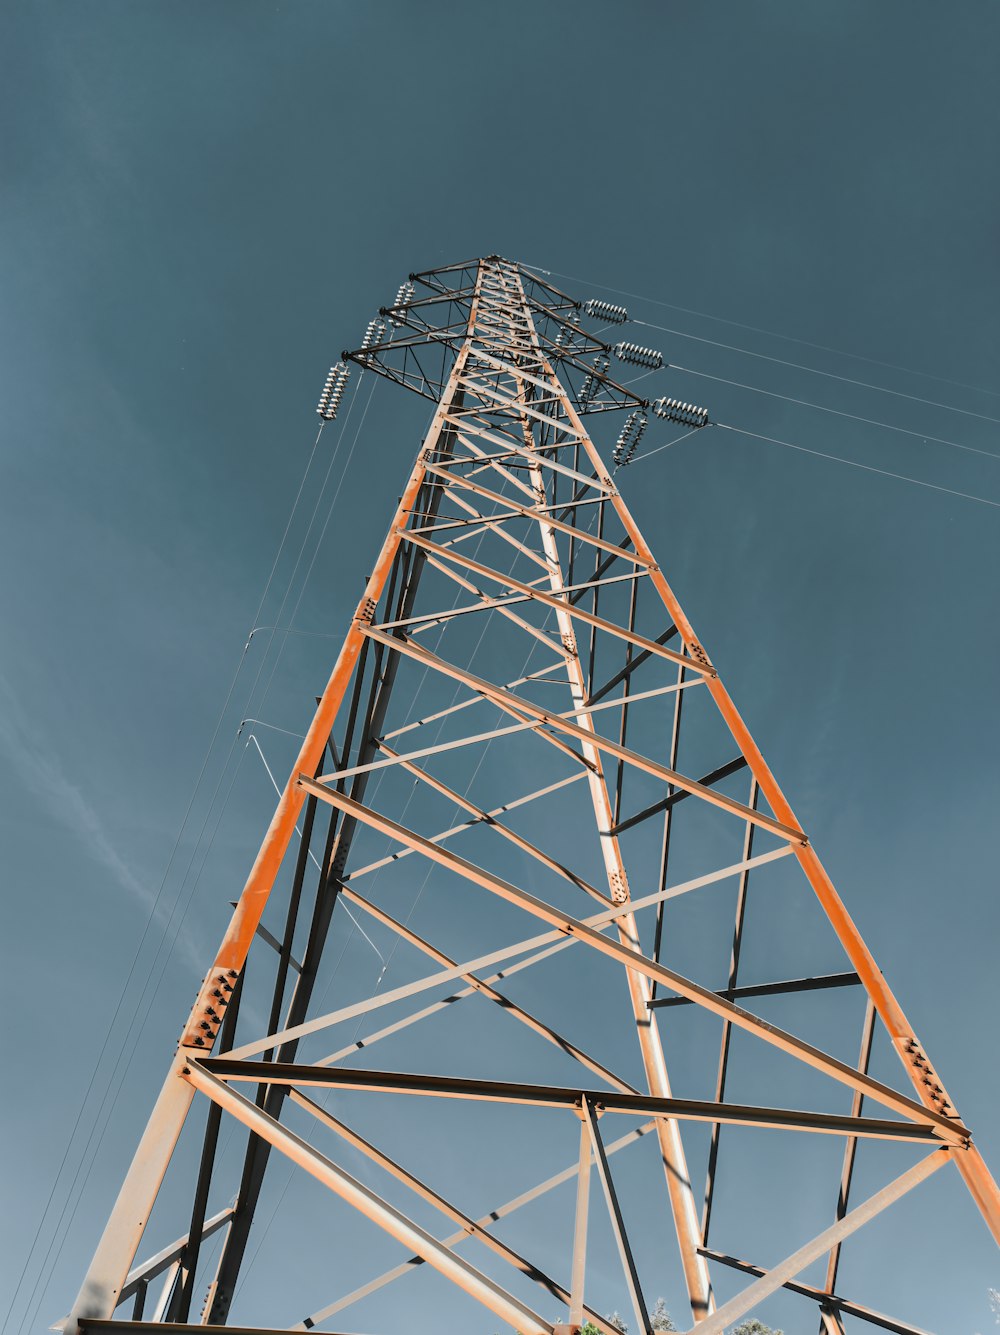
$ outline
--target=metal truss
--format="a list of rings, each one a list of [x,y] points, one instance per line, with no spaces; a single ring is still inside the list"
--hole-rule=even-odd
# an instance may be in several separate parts
[[[409,275],[412,299],[379,310],[380,321],[373,332],[380,336],[361,348],[342,352],[342,356],[437,403],[448,390],[451,371],[466,340],[473,303],[477,303],[480,343],[472,364],[486,384],[491,366],[484,357],[499,350],[511,364],[530,371],[532,355],[522,343],[530,328],[531,345],[562,373],[561,393],[567,394],[578,414],[649,406],[649,402],[609,377],[606,370],[613,348],[579,326],[581,305],[535,275],[519,270],[518,310],[514,311],[504,302],[478,303],[479,261]],[[503,376],[495,377],[497,390],[503,393]],[[511,347],[508,340],[512,329],[519,343]]]
[[[674,1239],[694,1329],[716,1335],[780,1289],[799,1296],[827,1335],[856,1320],[899,1333],[917,1330],[840,1293],[846,1240],[944,1166],[955,1169],[999,1242],[1000,1196],[977,1148],[624,502],[581,417],[580,380],[607,346],[579,329],[579,304],[513,264],[494,256],[411,276],[413,299],[383,310],[394,336],[346,355],[438,405],[264,840],[204,983],[65,1330],[261,1329],[226,1325],[274,1151],[402,1247],[395,1262],[304,1318],[290,1293],[287,1329],[312,1329],[409,1274],[436,1272],[523,1335],[568,1335],[589,1320],[605,1335],[614,1330],[588,1298],[588,1212],[598,1183],[638,1331],[651,1335],[650,1315],[612,1159],[631,1145],[656,1143],[660,1167],[646,1176],[644,1213]],[[484,1104],[565,1119],[568,1165],[488,1211],[461,1207],[339,1115],[361,1096],[393,1100],[407,1149],[420,1138],[415,1108],[460,1106],[470,1125]],[[714,1244],[731,1226],[718,1194],[763,1136],[843,1145],[840,1173],[827,1186],[829,1222],[785,1257],[741,1259]],[[315,994],[342,903],[406,944],[408,979],[316,1015]],[[748,912],[766,926],[775,876],[786,887],[793,873],[827,935],[825,971],[745,979]],[[413,1049],[414,1036],[490,1002],[526,1046],[522,1078],[487,1078],[450,1068],[448,1044]],[[137,1266],[135,1256],[195,1097],[208,1111],[185,1234]],[[516,1212],[575,1182],[575,1206],[565,1200],[566,1254],[531,1255],[506,1238]],[[698,1099],[674,1095],[659,1024],[673,1036],[696,1011],[715,1033]],[[685,964],[682,908],[728,895],[735,914],[715,963]],[[811,994],[845,1025],[851,998],[863,997],[858,1060],[840,1058],[815,1039],[804,999]],[[442,902],[427,920],[447,927],[447,950],[401,917],[393,886],[412,887],[419,868]],[[345,1146],[456,1230],[441,1236],[335,1158]],[[556,1007],[543,981],[572,947],[593,1008]],[[215,1178],[222,1121],[242,1125],[248,1134],[235,1198]],[[237,1020],[252,946],[269,991],[264,1032]],[[768,1103],[733,1097],[732,1053],[739,1046],[742,1070],[767,1070]],[[601,373],[589,412],[643,402]],[[521,1143],[492,1136],[490,1155],[509,1154],[511,1180],[523,1175]],[[879,1187],[858,1203],[851,1192],[859,1155]],[[205,1273],[202,1244],[217,1231],[225,1239],[213,1274]],[[909,1166],[878,1166],[887,1141],[909,1153]],[[443,1070],[414,1070],[407,1054],[437,1052]],[[813,1199],[824,1190],[819,1174],[790,1188]],[[877,1043],[898,1076],[871,1073]],[[804,1283],[804,1270],[825,1261],[825,1282]],[[489,1258],[489,1270],[465,1256],[467,1241]],[[316,1100],[338,1090],[337,1116]],[[342,1034],[350,1020],[367,1027],[362,1038]],[[743,1002],[786,1007],[758,1015]],[[783,1071],[799,1093],[784,1100]]]

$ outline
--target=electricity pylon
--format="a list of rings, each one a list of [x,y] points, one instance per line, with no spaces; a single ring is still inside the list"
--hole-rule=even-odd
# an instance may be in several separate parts
[[[135,1299],[127,1330],[194,1329],[226,1323],[273,1150],[399,1244],[398,1263],[290,1328],[317,1326],[404,1273],[435,1271],[523,1335],[576,1331],[588,1319],[605,1335],[615,1329],[593,1306],[587,1241],[593,1167],[639,1332],[651,1335],[650,1315],[624,1216],[639,1209],[616,1186],[609,1160],[643,1137],[661,1162],[645,1179],[644,1234],[673,1235],[695,1327],[716,1335],[781,1288],[803,1296],[828,1335],[854,1317],[901,1333],[915,1329],[847,1298],[837,1288],[844,1240],[947,1164],[957,1170],[994,1236],[1000,1241],[1000,1196],[977,1148],[626,506],[583,420],[627,411],[614,456],[627,463],[650,412],[699,429],[708,413],[669,397],[650,402],[610,376],[611,356],[655,368],[660,354],[584,332],[582,314],[616,324],[626,313],[605,303],[580,304],[519,266],[494,256],[412,276],[327,381],[319,412],[334,417],[352,362],[407,387],[437,405],[383,544],[224,938],[205,979],[65,1331],[105,1331],[117,1307]],[[844,1146],[827,1195],[817,1174],[784,1182],[793,1199],[815,1198],[831,1221],[781,1260],[741,1259],[710,1244],[709,1226],[726,1227],[717,1194],[728,1172],[739,1194],[742,1170],[767,1137]],[[460,1109],[472,1158],[484,1149],[473,1128],[482,1104],[508,1108],[489,1133],[489,1158],[506,1157],[520,1195],[474,1218],[339,1116],[374,1095],[394,1101],[404,1152],[417,1149],[425,1127],[414,1108]],[[748,907],[767,925],[771,877],[788,888],[810,901],[841,964],[839,971],[743,983]],[[349,906],[411,950],[408,980],[313,1014],[325,947]],[[190,1107],[199,1095],[208,1117],[185,1233],[138,1266],[134,1260]],[[576,1180],[575,1206],[563,1210],[567,1233],[531,1259],[502,1238],[515,1211]],[[547,1161],[549,1150],[527,1153],[520,1110],[560,1110],[572,1148],[569,1165],[529,1186],[524,1165]],[[311,1143],[320,1133],[378,1168],[393,1193],[403,1187],[458,1230],[445,1239]],[[724,953],[685,960],[684,909],[729,895]],[[814,1042],[807,994],[824,1002],[823,1033],[847,1026],[842,1000],[862,997],[860,1057],[853,1063]],[[432,876],[430,918],[459,949],[437,947],[393,913],[393,886],[411,886]],[[236,1026],[251,945],[273,975],[267,1027]],[[248,1131],[236,1197],[212,1177],[224,1118]],[[481,1047],[472,1035],[489,1002],[526,1046]],[[674,1097],[659,1017],[670,1044],[685,1051],[685,1080],[712,1097]],[[765,1104],[732,1101],[731,1055],[739,1048],[742,1086],[772,1091]],[[878,1188],[858,1205],[850,1197],[859,1155]],[[331,1031],[350,1020],[373,1026],[330,1053]],[[878,1163],[886,1142],[899,1142],[912,1160],[903,1170]],[[224,1240],[214,1274],[205,1274],[203,1242],[221,1230]],[[699,1013],[714,1036],[685,1044],[682,1025]],[[742,1006],[788,1004],[782,1026]],[[311,858],[320,870],[309,916],[306,883]],[[535,988],[525,1000],[512,979],[530,968]],[[825,1280],[804,1284],[801,1272],[825,1261]],[[472,1017],[459,1042],[446,1036],[460,1014]],[[473,1238],[490,1270],[458,1248]],[[315,1092],[339,1091],[336,1116]],[[887,1074],[877,1079],[869,1062],[881,1050]],[[146,1290],[163,1276],[154,1309]],[[531,1079],[499,1077],[511,1065]],[[561,963],[572,947],[576,974]]]

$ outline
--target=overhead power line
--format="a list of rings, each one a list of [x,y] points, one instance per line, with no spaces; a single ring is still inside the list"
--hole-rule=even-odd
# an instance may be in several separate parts
[[[836,462],[960,498],[983,504],[995,508],[1000,508],[1000,502],[933,483],[808,447],[726,423],[712,422],[708,425],[785,447],[821,458]],[[680,436],[640,455],[636,455],[630,462],[631,466],[682,442],[702,428],[694,428]]]
[[[714,423],[718,428],[783,446],[804,453],[843,464],[953,496],[1000,509],[1000,502],[914,478],[894,472],[825,452],[816,450],[791,442],[724,423]]]
[[[639,319],[633,319],[631,323],[665,332],[692,341],[702,343],[829,379],[872,390],[906,400],[994,423],[1000,424],[999,418],[896,390],[870,382],[863,381],[758,352]]]
[[[523,264],[524,268],[537,271],[548,276],[555,276],[659,306],[767,336],[847,357],[874,365],[988,395],[1000,399],[1000,392],[975,385],[852,352],[733,320],[608,285],[598,283],[536,265]]]
[[[911,429],[803,400],[742,382],[738,382],[720,376],[671,363],[669,369],[707,379],[834,415],[915,437],[926,442],[945,445],[961,450],[997,459],[1000,455],[945,438],[941,438]]]

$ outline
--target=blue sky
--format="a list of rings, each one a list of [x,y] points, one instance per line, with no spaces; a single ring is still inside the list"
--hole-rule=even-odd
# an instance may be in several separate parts
[[[43,1329],[69,1302],[270,804],[266,774],[241,742],[222,766],[245,711],[292,730],[302,721],[352,607],[426,420],[401,392],[380,384],[353,454],[346,436],[300,567],[282,561],[259,620],[310,630],[264,659],[265,634],[256,636],[161,891],[161,882],[314,440],[314,402],[327,367],[410,271],[493,251],[556,271],[570,292],[622,300],[647,325],[633,334],[690,371],[663,373],[658,392],[707,403],[718,420],[970,496],[1000,503],[997,349],[996,9],[987,3],[769,4],[424,3],[58,3],[13,1],[0,16],[3,117],[2,396],[0,751],[7,875],[3,987],[19,1040],[16,1094],[6,1102],[5,1177],[20,1208],[4,1219],[3,1292],[25,1279],[10,1328]],[[628,501],[988,1158],[999,1165],[995,862],[996,507],[731,433],[707,431],[635,467],[621,481]],[[1000,1284],[996,1251],[967,1199],[941,1189],[949,1266],[922,1273],[923,1297],[904,1314],[934,1330],[974,1331],[989,1324],[986,1287]],[[903,428],[908,435],[705,378],[715,376]],[[300,603],[297,598],[337,482],[339,495]],[[717,346],[718,342],[825,371],[828,378]],[[286,753],[260,738],[277,773]],[[285,552],[306,537],[307,508]]]

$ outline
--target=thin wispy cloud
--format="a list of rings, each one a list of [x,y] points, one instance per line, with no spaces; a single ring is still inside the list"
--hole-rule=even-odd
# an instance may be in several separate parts
[[[143,878],[123,856],[100,814],[92,805],[85,794],[53,757],[53,749],[38,733],[37,726],[30,721],[9,681],[0,672],[0,749],[29,790],[44,800],[45,807],[65,830],[76,839],[93,862],[105,870],[114,884],[148,914],[153,915],[167,930],[172,906],[159,898],[159,885]],[[195,941],[182,922],[177,930],[176,943],[188,966],[198,970],[205,968],[205,944]]]
[[[155,895],[151,887],[136,874],[120,854],[102,819],[83,793],[58,763],[30,723],[12,687],[4,676],[0,674],[0,747],[30,790],[44,798],[46,808],[61,825],[84,845],[91,858],[107,871],[120,888],[148,910],[154,907]]]

